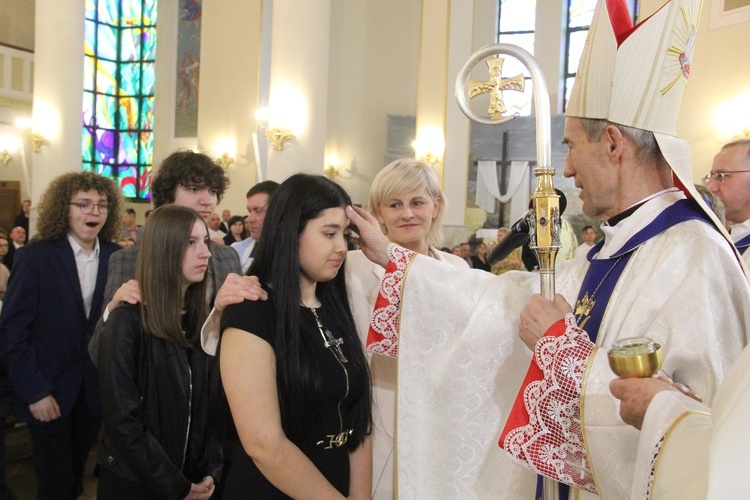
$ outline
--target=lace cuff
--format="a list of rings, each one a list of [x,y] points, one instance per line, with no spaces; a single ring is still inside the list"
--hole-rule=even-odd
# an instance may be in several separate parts
[[[499,443],[517,465],[552,478],[563,483],[595,493],[596,487],[585,450],[580,419],[581,388],[588,359],[594,348],[586,332],[577,327],[573,314],[567,314],[565,318],[554,324],[536,344],[534,357],[507,421]]]
[[[382,280],[370,323],[367,340],[367,349],[372,352],[397,358],[401,298],[403,282],[408,268],[416,253],[392,243],[388,245],[387,252],[389,260]]]

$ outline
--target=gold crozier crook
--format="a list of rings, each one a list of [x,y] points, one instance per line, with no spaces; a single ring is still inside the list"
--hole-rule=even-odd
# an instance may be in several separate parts
[[[541,286],[541,293],[546,299],[554,300],[555,291],[554,268],[557,253],[560,248],[561,219],[559,199],[553,185],[554,170],[551,165],[551,121],[549,97],[545,80],[538,64],[531,54],[522,48],[511,44],[494,44],[483,47],[473,54],[460,70],[456,80],[455,93],[459,106],[466,116],[475,122],[487,125],[499,125],[515,119],[518,115],[504,117],[505,107],[502,101],[502,90],[523,90],[523,85],[515,89],[508,82],[515,79],[503,79],[501,75],[502,59],[494,57],[500,54],[510,55],[522,62],[530,72],[536,113],[536,128],[537,166],[534,171],[537,183],[533,196],[533,208],[525,216],[530,228],[530,247],[538,257]],[[466,96],[466,81],[472,68],[479,62],[493,56],[487,63],[490,70],[490,79],[486,82],[472,82],[473,87],[468,92],[471,97],[487,92],[491,93],[490,119],[476,115],[469,106]],[[544,476],[542,499],[549,500],[558,500],[558,482],[551,478]],[[499,106],[493,107],[493,98],[496,102],[499,96]]]

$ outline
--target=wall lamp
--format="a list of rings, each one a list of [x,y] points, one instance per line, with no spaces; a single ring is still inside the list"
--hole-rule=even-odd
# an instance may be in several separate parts
[[[230,157],[229,153],[225,152],[217,159],[218,164],[225,170],[227,170],[230,164],[234,163],[234,158]]]
[[[276,125],[271,127],[269,124],[268,114],[267,110],[259,110],[256,114],[256,119],[260,127],[265,129],[265,134],[266,140],[272,144],[275,150],[281,151],[286,141],[294,137],[293,133],[290,129],[282,128]]]
[[[7,166],[8,163],[12,160],[12,156],[9,153],[7,149],[4,149],[0,154],[0,162],[2,162],[3,166]]]
[[[442,131],[436,128],[431,128],[427,127],[420,130],[416,140],[411,144],[415,152],[415,157],[431,166],[433,166],[440,161],[445,147],[445,143],[442,135]]]
[[[44,135],[38,131],[33,130],[33,122],[29,119],[19,119],[16,123],[16,125],[20,130],[29,135],[29,140],[33,147],[33,151],[36,153],[40,152],[42,145],[48,142],[48,141]]]
[[[329,158],[324,168],[324,172],[327,177],[332,180],[337,176],[341,175],[341,171],[342,163],[340,159],[335,155],[329,156]]]

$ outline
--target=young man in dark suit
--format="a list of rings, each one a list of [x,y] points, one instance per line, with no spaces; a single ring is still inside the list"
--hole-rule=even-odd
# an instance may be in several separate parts
[[[121,247],[111,242],[118,232],[121,204],[119,190],[112,180],[90,172],[67,173],[54,180],[42,197],[39,208],[38,240],[18,249],[0,317],[0,344],[9,380],[15,394],[14,411],[16,418],[27,423],[33,444],[38,499],[75,499],[81,491],[84,464],[101,424],[102,417],[97,370],[87,355],[86,346],[101,311],[109,257]]]

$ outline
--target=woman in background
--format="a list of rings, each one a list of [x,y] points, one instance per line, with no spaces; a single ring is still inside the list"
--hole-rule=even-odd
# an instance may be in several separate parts
[[[208,229],[200,215],[191,209],[176,205],[166,205],[155,210],[144,228],[137,265],[136,278],[140,286],[142,302],[136,305],[124,304],[114,309],[103,329],[98,364],[104,416],[105,439],[100,451],[101,466],[97,494],[100,499],[117,499],[186,498],[192,500],[209,499],[214,491],[215,481],[220,476],[222,460],[219,446],[208,435],[206,421],[209,394],[208,358],[198,343],[200,328],[206,316],[205,277],[210,257]]]
[[[446,208],[446,201],[435,172],[428,164],[414,159],[400,159],[389,164],[378,173],[373,182],[369,196],[369,211],[377,218],[389,240],[411,250],[462,268],[468,268],[467,262],[461,257],[438,250],[435,245],[442,243],[442,217]],[[397,358],[372,354],[369,361],[373,385],[373,499],[395,499],[395,461],[394,436],[396,404]],[[347,278],[352,308],[357,328],[364,343],[384,269],[368,260],[361,251],[351,251],[347,259]]]
[[[239,242],[247,238],[244,225],[243,216],[235,215],[230,218],[228,222],[229,229],[229,233],[224,237],[224,243],[226,246],[230,246],[234,243]]]
[[[371,485],[370,408],[370,383],[366,359],[355,328],[347,297],[343,268],[347,250],[348,220],[343,209],[352,202],[341,187],[322,176],[296,174],[282,183],[272,198],[265,219],[255,258],[248,273],[257,277],[268,293],[268,301],[247,301],[227,307],[223,314],[219,357],[222,382],[242,447],[235,454],[225,485],[224,498],[298,498],[314,496],[321,498],[370,498]]]

